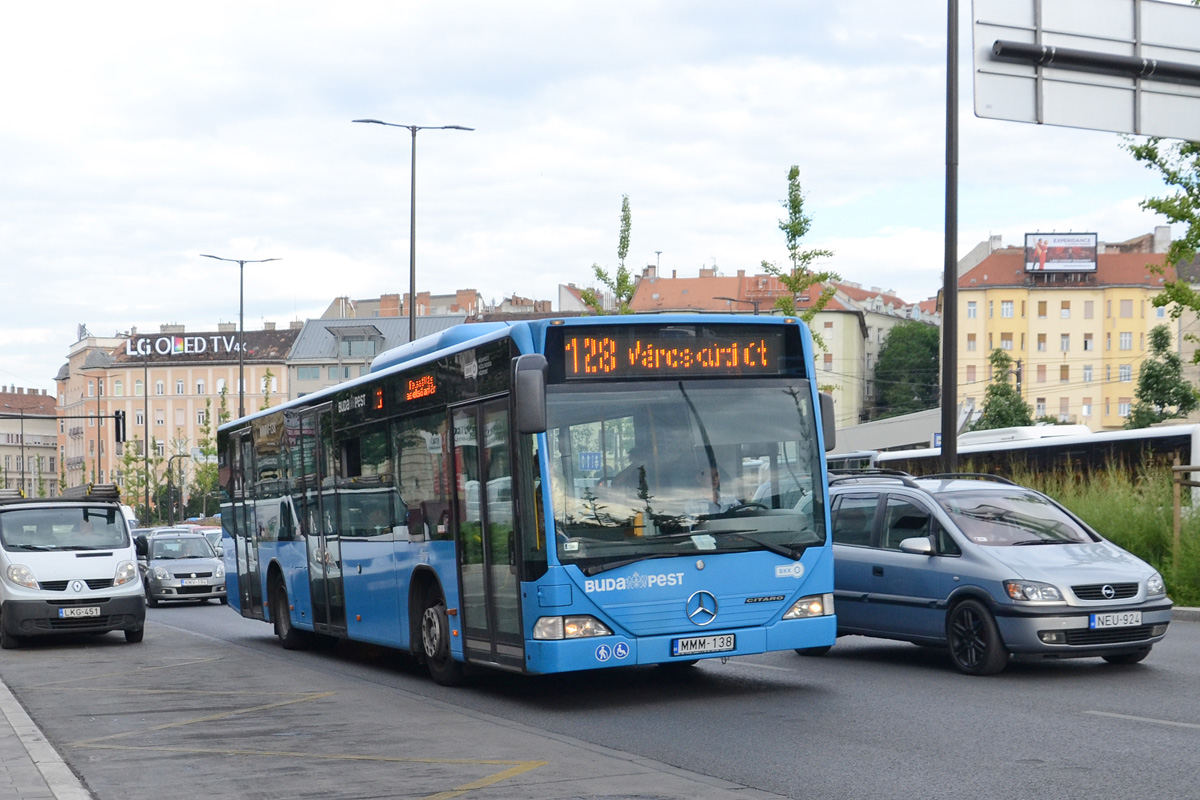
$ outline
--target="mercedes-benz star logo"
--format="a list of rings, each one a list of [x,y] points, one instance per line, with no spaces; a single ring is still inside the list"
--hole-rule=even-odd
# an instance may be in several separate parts
[[[1116,591],[1112,585],[1106,584],[1101,588],[1101,592],[1106,599],[1113,599],[1116,595]]]
[[[711,623],[716,617],[718,610],[718,604],[714,595],[707,591],[698,591],[689,597],[686,604],[686,615],[692,623],[701,626]]]

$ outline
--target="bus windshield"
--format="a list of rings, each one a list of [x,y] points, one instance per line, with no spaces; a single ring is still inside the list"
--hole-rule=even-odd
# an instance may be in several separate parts
[[[591,574],[646,558],[766,549],[797,560],[808,547],[825,543],[825,528],[821,486],[821,462],[809,382],[802,379],[652,382],[550,387],[547,399],[549,461],[558,557],[562,564],[574,564]]]

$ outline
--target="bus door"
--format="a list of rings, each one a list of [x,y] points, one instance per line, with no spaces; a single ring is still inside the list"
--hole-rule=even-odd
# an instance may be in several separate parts
[[[337,473],[332,437],[332,422],[329,406],[301,414],[301,430],[312,430],[317,434],[307,441],[313,446],[311,480],[306,482],[307,552],[314,628],[317,632],[341,635],[346,634],[346,622],[335,486]],[[305,452],[305,462],[310,456]]]
[[[464,635],[464,649],[468,659],[524,668],[524,654],[520,607],[519,552],[514,521],[513,474],[508,403],[506,399],[452,409],[452,430],[456,493],[454,523],[459,565],[460,617]]]
[[[253,487],[256,472],[252,438],[248,428],[235,441],[241,468],[235,473],[241,476],[242,484],[236,488],[234,508],[236,531],[235,546],[238,569],[238,579],[240,610],[242,616],[257,619],[265,619],[258,552],[259,540],[257,533]]]

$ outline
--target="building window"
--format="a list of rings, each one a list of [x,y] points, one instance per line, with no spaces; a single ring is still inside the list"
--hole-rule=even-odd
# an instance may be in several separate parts
[[[1128,417],[1131,409],[1131,403],[1130,398],[1119,398],[1118,405],[1118,416],[1123,417]]]
[[[976,379],[976,365],[968,365],[966,369],[966,379],[968,383],[973,383]]]
[[[1083,350],[1089,352],[1094,350],[1094,343],[1093,334],[1089,333],[1085,333],[1083,340]]]
[[[967,335],[967,351],[975,351],[977,343],[976,340],[976,334],[972,333]]]
[[[349,366],[344,366],[339,369],[337,366],[329,366],[327,372],[329,380],[344,380],[350,378],[350,370]]]
[[[205,384],[204,380],[198,380],[196,383],[196,393],[199,397],[204,395]]]
[[[1105,382],[1111,382],[1112,378],[1111,377],[1111,365],[1105,365]]]
[[[994,314],[994,301],[988,300],[988,318],[993,318]]]
[[[141,410],[137,410],[135,413],[135,425],[141,427],[139,426],[144,426],[145,422],[144,412]]]
[[[297,380],[305,381],[310,380],[320,380],[320,367],[313,366],[297,367]]]
[[[135,381],[135,396],[143,396],[144,392],[143,382],[140,379]]]
[[[1060,350],[1063,352],[1068,352],[1070,349],[1070,334],[1060,334]]]
[[[1106,333],[1106,351],[1111,351],[1111,333]]]
[[[829,353],[825,353],[823,357],[823,365],[825,371],[832,371],[833,367],[833,356]]]
[[[156,396],[163,396],[165,393],[165,384],[163,380],[158,380],[155,384],[155,392]]]
[[[1070,301],[1062,301],[1061,305],[1060,316],[1063,319],[1069,319],[1071,315],[1070,310]]]
[[[1092,382],[1093,378],[1093,369],[1092,365],[1083,365],[1083,378],[1084,382]]]
[[[93,381],[89,379],[87,383],[87,397],[95,397],[95,389]]]
[[[1046,416],[1046,400],[1043,396],[1042,398],[1037,398],[1035,404],[1035,416],[1039,418]]]
[[[207,421],[206,410],[198,410],[196,416],[196,424],[202,427],[206,425]]]
[[[159,440],[155,442],[157,456],[161,457],[165,456],[165,441]]]
[[[1084,301],[1084,319],[1094,319],[1094,301]]]
[[[265,376],[260,380],[260,393],[266,394],[268,390],[273,393],[277,391],[277,376],[272,375],[270,379],[270,383],[268,388],[268,382]]]
[[[1047,334],[1038,334],[1037,345],[1037,351],[1042,352],[1046,351],[1047,347]]]
[[[1060,400],[1059,416],[1061,421],[1066,422],[1069,415],[1069,399],[1063,396]]]
[[[226,378],[218,378],[216,381],[216,389],[218,394],[222,393],[226,391]]]
[[[1044,383],[1046,380],[1046,365],[1042,364],[1036,367],[1036,382],[1040,383]]]
[[[1133,318],[1133,302],[1131,298],[1126,300],[1120,300],[1119,311],[1120,318]]]
[[[1038,301],[1037,310],[1037,317],[1040,319],[1045,319],[1047,316],[1047,301]]]
[[[967,319],[973,319],[977,318],[977,305],[976,301],[968,301],[967,306]],[[828,322],[827,326],[831,324]]]
[[[1092,414],[1092,405],[1090,397],[1084,397],[1081,406],[1081,417],[1090,417]]]
[[[1132,350],[1132,332],[1121,332],[1119,335],[1119,349],[1124,351],[1128,350]]]
[[[1070,369],[1069,365],[1060,365],[1060,377],[1059,379],[1061,383],[1065,383],[1069,382],[1069,373]]]
[[[1132,365],[1126,364],[1119,366],[1119,380],[1122,382],[1132,382]]]
[[[176,407],[174,416],[175,420],[174,425],[177,427],[181,427],[185,425],[185,409]]]
[[[123,396],[123,381],[118,379],[113,381],[113,388],[114,396],[119,397]]]
[[[1166,311],[1164,306],[1158,306],[1155,310],[1155,315],[1157,318],[1162,319],[1166,317]]]
[[[1011,333],[1007,333],[1001,332],[1001,349],[1011,351],[1013,348],[1013,338]]]
[[[1001,318],[1012,318],[1014,314],[1014,305],[1013,301],[1001,301]]]
[[[833,321],[824,321],[824,328],[831,330],[833,327]],[[318,374],[317,377],[319,377],[319,368],[313,368],[316,369]]]
[[[161,409],[155,409],[155,422],[156,426],[161,426],[165,425],[165,410]]]
[[[182,395],[185,393],[184,386],[184,380],[180,379],[177,379],[176,384],[176,395]]]

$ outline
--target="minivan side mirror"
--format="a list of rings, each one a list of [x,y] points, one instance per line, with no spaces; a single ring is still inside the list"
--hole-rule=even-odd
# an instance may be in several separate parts
[[[899,544],[899,549],[903,552],[922,555],[932,556],[934,553],[932,544],[928,537],[912,537],[902,540]]]

